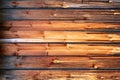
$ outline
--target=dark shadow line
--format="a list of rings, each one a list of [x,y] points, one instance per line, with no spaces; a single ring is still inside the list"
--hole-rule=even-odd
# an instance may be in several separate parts
[[[120,69],[120,68],[100,68],[96,69],[92,68],[0,68],[0,70],[90,70],[94,71],[107,70],[115,70],[119,71]]]
[[[77,10],[75,9],[80,10],[120,10],[120,8],[76,8],[78,7],[74,8],[70,7],[66,8],[58,7],[41,7],[37,8],[29,7],[17,7],[15,8],[0,8],[1,9],[13,9],[22,10],[20,9],[29,10]]]

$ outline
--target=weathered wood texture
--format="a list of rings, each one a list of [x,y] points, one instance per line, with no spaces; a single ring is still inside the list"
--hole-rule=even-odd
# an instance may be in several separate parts
[[[70,9],[66,11],[67,10],[55,9],[57,10],[48,9],[42,10],[44,9],[38,10],[31,10],[27,9],[29,10],[22,9],[18,10],[19,9],[11,9],[9,10],[5,10],[2,12],[1,12],[3,17],[5,18],[1,19],[0,20],[57,20],[57,21],[61,20],[59,21],[64,20],[62,21],[66,20],[64,21],[68,20],[66,21],[72,21],[76,20],[84,22],[119,22],[120,20],[120,16],[119,18],[120,12],[119,10],[115,11],[117,10],[82,10],[72,9],[72,10]]]
[[[0,42],[3,42],[1,41],[6,42],[91,42],[95,41],[98,42],[96,41],[105,42],[120,42],[120,33],[112,33],[98,32],[94,33],[96,32],[92,32],[86,31],[87,32],[73,31],[4,31],[2,32],[4,35],[3,37],[1,34],[0,38],[1,38]]]
[[[86,44],[1,44],[2,47],[1,52],[5,52],[3,53],[5,54],[1,53],[1,55],[19,55],[19,56],[22,55],[40,55],[51,56],[49,55],[53,56],[58,55],[56,56],[65,55],[72,56],[76,55],[80,56],[80,55],[82,56],[87,55],[85,56],[90,55],[97,55],[95,56],[99,55],[103,56],[108,55],[119,55],[120,51],[120,45],[113,45],[115,44],[111,45],[112,44],[105,45],[107,44],[100,45],[96,44],[98,45]]]
[[[95,29],[99,30],[103,30],[103,31],[107,29],[109,30],[106,30],[110,32],[114,31],[114,29],[119,31],[120,29],[120,23],[114,22],[116,23],[93,23],[95,22],[91,23],[88,23],[76,21],[28,21],[22,20],[24,21],[11,21],[1,22],[1,24],[3,23],[5,24],[0,26],[0,30],[20,31],[31,31],[29,30],[33,31],[48,30],[97,30]]]
[[[0,3],[4,5],[0,5],[0,62],[0,80],[120,80],[120,22],[120,0],[2,0]]]
[[[120,5],[119,1],[120,2],[119,0],[33,0],[35,1],[31,0],[15,0],[11,1],[13,0],[8,1],[4,0],[3,3],[4,5],[0,7],[3,8],[84,8],[82,9],[87,8],[114,8],[112,9],[120,8],[119,3]]]
[[[53,70],[55,71],[50,70],[40,71],[42,70],[38,71],[29,70],[25,71],[27,70],[23,70],[19,71],[4,71],[4,77],[3,75],[2,80],[7,80],[5,79],[10,80],[36,80],[34,79],[39,80],[81,80],[79,79],[88,80],[119,80],[120,78],[120,72],[118,71],[104,71],[106,70],[100,71],[82,71],[68,70],[70,71],[66,70],[68,71],[60,70]]]
[[[107,69],[107,68],[111,69],[115,68],[119,68],[120,64],[120,57],[5,57],[4,63],[7,63],[4,65],[0,65],[0,69],[1,68],[5,69],[4,68],[8,69],[15,68],[22,68],[20,69],[24,68],[22,69],[26,68],[24,69],[39,68],[37,69],[44,68],[42,69],[47,68],[69,68],[73,69],[71,68],[76,68],[91,69],[91,68],[96,69]],[[0,59],[1,62],[3,60],[1,59]]]

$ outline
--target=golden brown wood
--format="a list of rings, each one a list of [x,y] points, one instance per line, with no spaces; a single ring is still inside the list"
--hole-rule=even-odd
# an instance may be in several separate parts
[[[120,0],[5,0],[0,1],[0,61],[0,80],[120,80],[120,56],[119,58],[120,52],[120,12]]]
[[[7,30],[18,31],[16,30],[20,31],[25,30],[23,31],[28,31],[32,30],[33,31],[48,30],[92,30],[97,29],[101,30],[102,28],[102,30],[107,29],[113,29],[111,30],[116,29],[120,29],[120,23],[115,22],[117,23],[88,23],[76,21],[7,21],[2,23],[4,23],[4,26],[2,26],[1,25],[0,30]]]
[[[53,70],[55,71],[49,70],[44,70],[46,71],[41,70],[37,71],[29,70],[25,71],[27,70],[23,70],[21,71],[5,71],[4,75],[6,76],[2,77],[3,80],[6,79],[14,79],[21,80],[19,79],[26,80],[33,80],[37,79],[42,80],[49,80],[47,79],[52,80],[67,80],[65,79],[73,80],[77,80],[81,79],[85,80],[83,79],[90,80],[102,80],[100,79],[105,80],[119,80],[120,78],[120,73],[118,70],[117,72],[115,71],[110,70],[112,71],[104,71],[106,70],[100,71],[82,71],[68,70],[70,71],[66,70],[68,71],[60,70]],[[17,76],[15,77],[10,77],[12,76]]]
[[[1,53],[3,50],[5,56],[6,55],[18,55],[16,54],[21,55],[47,55],[45,56],[50,55],[56,55],[60,56],[61,55],[86,55],[86,56],[89,55],[97,55],[95,56],[100,55],[112,55],[119,54],[120,52],[120,48],[119,46],[105,45],[95,45],[79,44],[1,44],[3,48],[1,49]]]
[[[44,41],[49,42],[57,42],[55,41],[60,42],[88,42],[99,41],[103,42],[105,41],[112,42],[116,42],[118,41],[119,43],[120,39],[119,33],[115,33],[111,34],[113,33],[95,32],[97,33],[93,32],[91,32],[87,31],[89,32],[85,31],[87,32],[73,31],[14,31],[16,32],[12,31],[3,31],[2,34],[3,32],[4,36],[1,35],[1,38],[5,39],[4,38],[8,39],[8,42],[13,39],[13,42],[15,38],[17,40],[22,39],[24,40],[25,38],[27,43],[28,40],[26,39],[30,39],[29,42],[31,39],[31,43],[33,40],[33,42],[38,40],[40,42],[46,42]],[[20,42],[19,40],[18,42]],[[21,41],[22,43],[22,40]]]

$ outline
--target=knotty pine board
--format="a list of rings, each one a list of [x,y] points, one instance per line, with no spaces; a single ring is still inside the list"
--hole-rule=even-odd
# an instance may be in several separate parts
[[[95,29],[100,30],[104,30],[102,31],[106,30],[110,32],[114,31],[115,30],[119,30],[120,28],[120,23],[114,22],[116,23],[98,23],[100,22],[96,23],[95,22],[91,23],[88,23],[76,21],[27,21],[23,20],[21,21],[8,21],[2,22],[1,20],[0,30],[3,31],[1,30],[18,31],[16,30],[21,31],[31,31],[29,30],[34,31],[39,31],[44,30],[42,31],[47,30],[97,30]]]
[[[120,51],[120,35],[119,37],[120,31],[120,9],[119,11],[120,5],[120,0],[5,0],[0,2],[1,3],[0,10],[0,40],[0,80],[81,80],[79,79],[86,80],[120,80],[120,59],[119,55]],[[57,43],[54,42],[61,42]]]
[[[36,55],[41,56],[39,55],[48,56],[58,56],[62,55],[73,56],[77,55],[75,56],[87,56],[91,55],[95,56],[93,55],[97,56],[114,55],[119,55],[120,51],[120,45],[118,44],[114,45],[116,44],[93,44],[95,45],[91,44],[0,44],[0,46],[2,46],[1,50],[0,51],[1,51],[1,55],[32,55],[32,56]]]
[[[96,41],[107,42],[120,42],[120,33],[113,33],[97,32],[92,32],[86,31],[82,32],[78,31],[2,31],[1,34],[2,32],[4,36],[1,35],[0,38],[1,38],[0,42],[3,38],[3,40],[8,39],[8,42],[15,42],[15,40],[14,40],[15,38],[17,43],[17,38],[19,43],[20,41],[19,39],[22,39],[21,42],[25,39],[27,40],[27,39],[31,39],[31,42],[33,41],[34,43],[35,41],[42,42],[57,42],[55,41],[60,42],[92,42]],[[40,40],[37,40],[38,39]],[[7,43],[7,40],[6,41]],[[29,42],[30,40],[28,41]]]
[[[63,9],[54,9],[56,10],[50,9],[43,9],[45,10],[41,9],[38,10],[34,9],[35,10],[31,9],[10,9],[6,10],[3,10],[0,15],[1,16],[5,17],[0,19],[1,20],[41,20],[45,21],[46,20],[51,21],[49,20],[53,21],[54,20],[59,21],[63,20],[64,21],[72,21],[77,20],[83,22],[118,22],[120,21],[119,14],[120,16],[120,11],[118,10],[82,10],[72,9],[68,9],[67,11]]]
[[[60,69],[64,68],[62,69],[68,69],[66,68],[71,69],[69,68],[73,69],[77,69],[75,68],[82,69],[115,69],[119,68],[120,64],[120,58],[118,57],[24,57],[20,56],[22,57],[4,57],[4,60],[0,59],[1,63],[2,62],[1,64],[4,62],[4,65],[1,65],[0,66],[1,70],[2,68],[5,69],[22,69],[20,70],[25,69],[33,69],[34,71],[35,67],[37,69],[43,69],[43,70],[48,68],[49,69],[56,69],[54,68],[59,69],[60,67]]]
[[[91,8],[95,9],[93,8],[100,8],[98,9],[102,8],[107,9],[113,8],[112,9],[120,8],[120,1],[118,0],[63,0],[65,1],[61,0],[33,0],[35,1],[31,0],[8,0],[10,1],[5,0],[2,2],[4,5],[0,7],[1,8],[79,8],[83,9],[88,8],[93,9]]]
[[[111,71],[113,70],[107,71],[106,70],[100,71],[85,71],[79,70],[81,71],[77,70],[79,71],[73,70],[66,70],[68,71],[62,70],[53,70],[55,71],[49,70],[43,70],[45,71],[41,70],[37,71],[36,69],[36,71],[32,70],[23,70],[19,71],[21,70],[17,71],[19,70],[10,71],[6,70],[6,72],[5,70],[3,74],[4,76],[0,78],[3,80],[7,80],[5,79],[10,80],[36,80],[34,79],[43,80],[69,80],[67,79],[72,80],[77,80],[81,79],[86,80],[119,80],[120,78],[120,72],[118,71]]]

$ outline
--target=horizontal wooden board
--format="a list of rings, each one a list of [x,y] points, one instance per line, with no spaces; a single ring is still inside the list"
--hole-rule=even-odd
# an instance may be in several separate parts
[[[120,25],[119,27],[120,23],[114,22],[116,23],[88,23],[76,21],[4,21],[6,22],[1,22],[0,29],[1,30],[7,30],[18,31],[16,30],[23,31],[21,30],[26,31],[30,30],[29,31],[31,30],[33,31],[48,30],[95,30],[97,29],[105,31],[104,30],[107,29],[109,30],[105,30],[109,32],[115,31],[114,30],[114,29],[119,31],[120,27]]]
[[[32,39],[26,42],[32,42],[32,41],[35,42],[35,41],[38,42],[91,42],[95,41],[108,42],[106,41],[111,42],[120,42],[120,33],[106,33],[98,32],[94,33],[96,32],[92,32],[86,31],[87,32],[73,31],[2,31],[0,32],[4,34],[2,35],[0,35],[0,38],[6,41],[7,42],[22,42],[22,41],[24,42],[23,40],[26,39],[25,42],[28,38],[29,39]]]
[[[91,55],[97,55],[95,56],[104,55],[102,56],[107,55],[119,55],[120,51],[120,49],[119,44],[115,45],[109,45],[111,44],[107,45],[106,44],[104,45],[105,44],[101,45],[103,44],[98,45],[88,44],[2,44],[0,45],[1,47],[1,55],[44,55],[48,56],[53,55],[57,56],[56,55],[60,56],[61,55],[69,55],[67,56],[72,55],[70,56],[75,55],[81,56],[84,55],[88,56]]]
[[[120,8],[118,1],[119,3],[120,1],[118,0],[63,0],[65,1],[61,0],[13,0],[15,1],[7,0],[9,1],[4,0],[3,3],[4,5],[0,7],[3,8],[107,8],[107,9],[111,8],[115,9],[116,8]]]
[[[51,10],[46,9],[48,10],[44,9],[43,11],[43,9],[39,10],[31,10],[27,9],[29,10],[22,9],[18,10],[19,9],[12,9],[8,10],[5,10],[1,12],[0,16],[1,16],[5,17],[0,19],[1,20],[49,20],[47,21],[55,20],[60,21],[58,20],[72,21],[76,20],[84,22],[119,22],[120,20],[120,16],[119,18],[120,12],[119,10],[115,11],[117,10],[79,10],[75,9],[63,10],[59,9],[61,10],[56,10],[58,9],[54,10],[50,9]]]
[[[120,0],[5,0],[0,2],[1,3],[0,10],[0,39],[0,80],[120,80],[120,35],[120,8]]]
[[[29,39],[25,38],[13,38],[9,39],[0,39],[0,42],[1,44],[4,43],[2,44],[7,43],[13,43],[17,44],[15,43],[29,44],[65,44],[63,43],[68,44],[120,44],[120,41],[118,40],[113,41],[115,40],[108,40],[110,41],[104,40],[93,40],[95,41],[91,40],[87,40],[86,42],[86,40],[72,39],[65,40],[63,39],[42,39],[36,38],[32,39],[34,38]]]
[[[20,71],[4,71],[3,75],[5,75],[0,79],[3,80],[7,80],[5,79],[11,80],[15,80],[13,79],[18,80],[36,80],[34,79],[42,80],[69,80],[67,79],[72,80],[77,80],[81,79],[86,80],[119,80],[120,78],[120,71],[104,71],[106,70],[100,71],[78,71],[72,70],[68,71],[60,70],[55,70],[53,71],[49,70],[41,71],[42,70],[37,71],[29,70],[25,71],[27,70],[24,70]]]
[[[37,69],[42,68],[72,68],[70,69],[75,68],[81,68],[86,69],[84,68],[88,69],[86,68],[91,69],[91,68],[95,69],[99,69],[101,68],[104,69],[108,69],[106,68],[110,69],[117,68],[115,69],[119,68],[120,64],[120,57],[4,57],[4,59],[0,59],[0,63],[2,64],[2,63],[5,65],[0,65],[0,68],[25,68],[25,69],[29,68],[27,69],[32,68],[39,68]]]

